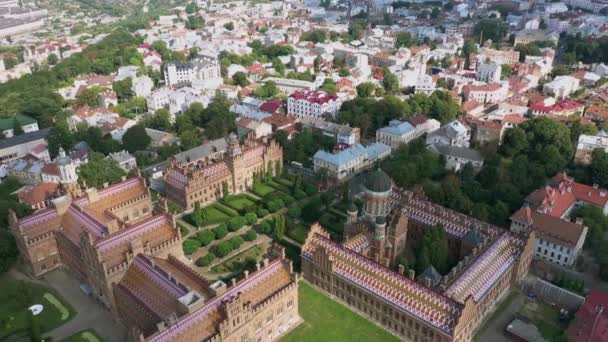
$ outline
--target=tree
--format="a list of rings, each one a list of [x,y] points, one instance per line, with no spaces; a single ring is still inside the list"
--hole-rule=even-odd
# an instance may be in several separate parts
[[[143,126],[163,131],[168,132],[172,131],[173,126],[171,122],[171,116],[170,112],[166,109],[162,108],[151,114],[146,115],[143,120]]]
[[[254,91],[254,95],[255,95],[262,98],[267,99],[274,97],[279,93],[279,89],[274,81],[267,81],[264,85],[260,86],[257,87]]]
[[[360,84],[356,87],[357,93],[357,95],[362,98],[368,98],[373,96],[376,88],[375,84],[370,82],[365,82]]]
[[[257,239],[257,234],[255,230],[253,229],[251,229],[245,234],[244,239],[247,241],[253,241]]]
[[[76,98],[76,105],[80,106],[87,105],[91,107],[96,107],[98,102],[98,97],[102,90],[99,86],[95,86],[88,88],[84,89]]]
[[[190,255],[197,251],[201,246],[201,244],[198,240],[190,238],[191,239],[186,239],[183,243],[183,248],[184,254],[189,255]]]
[[[300,39],[303,41],[309,41],[315,43],[323,43],[326,41],[327,37],[327,33],[325,30],[319,29],[316,29],[309,31],[302,34]]]
[[[281,60],[277,57],[276,57],[272,59],[272,65],[276,73],[282,76],[285,72],[285,66]]]
[[[131,78],[126,78],[126,79],[114,82],[112,87],[120,101],[126,101],[131,98],[134,94],[132,90],[132,82]]]
[[[252,212],[251,212],[244,214],[245,221],[246,219],[247,224],[252,225],[256,223],[258,218],[256,214]]]
[[[207,266],[211,264],[215,258],[215,256],[211,253],[209,253],[204,256],[197,259],[195,263],[196,265],[200,267],[204,267]]]
[[[387,94],[394,94],[399,92],[399,81],[397,77],[386,68],[384,68],[383,73],[383,77],[382,84]]]
[[[513,69],[510,65],[506,64],[503,64],[501,67],[501,79],[506,79],[510,78],[513,74]]]
[[[193,148],[201,144],[203,139],[200,132],[197,128],[193,128],[183,132],[179,134],[180,146],[185,150]]]
[[[24,132],[22,128],[21,124],[17,118],[14,118],[13,121],[13,135],[15,135],[15,136],[23,134]]]
[[[88,186],[95,187],[99,189],[103,187],[105,183],[112,184],[119,182],[127,174],[118,165],[116,161],[104,158],[103,154],[95,152],[90,152],[87,163],[80,166],[78,172],[80,178],[86,181]]]
[[[250,84],[246,74],[245,73],[241,71],[237,71],[237,72],[233,74],[232,79],[235,84],[238,85],[242,87],[244,87]]]
[[[124,134],[122,138],[123,145],[128,151],[132,153],[138,151],[143,151],[150,145],[151,139],[148,135],[143,125],[136,125],[129,128]]]
[[[447,80],[444,78],[439,78],[436,84],[438,88],[449,89],[449,86]]]
[[[340,77],[346,77],[351,75],[350,70],[345,66],[343,66],[339,68],[338,73]]]
[[[215,235],[213,231],[209,230],[205,230],[205,231],[200,232],[197,234],[197,238],[201,244],[202,246],[206,246],[210,243],[215,240]]]
[[[326,78],[320,89],[328,93],[329,94],[334,94],[338,92],[338,89],[335,82],[331,79],[330,78]]]
[[[192,2],[187,5],[186,4],[185,10],[187,14],[193,14],[197,12],[198,12],[199,9],[196,3],[194,2]]]
[[[294,205],[288,208],[287,214],[288,216],[294,219],[299,218],[301,214],[301,209],[298,205]]]
[[[231,218],[229,222],[228,223],[228,230],[232,232],[238,231],[240,229],[244,226],[247,222],[245,218],[240,216],[236,216],[236,217]]]
[[[223,26],[226,30],[230,31],[234,30],[234,26],[233,22],[229,22],[229,23],[224,24],[224,26]]]
[[[204,25],[204,21],[202,17],[198,15],[190,15],[187,20],[186,27],[187,28],[191,30],[197,30],[203,27]]]
[[[213,232],[215,235],[215,239],[219,240],[220,239],[224,238],[228,233],[229,232],[227,227],[226,224],[221,224],[213,230]]]
[[[395,48],[408,47],[410,47],[416,45],[417,41],[411,34],[410,32],[406,31],[402,31],[397,34],[395,42]]]
[[[229,241],[231,245],[233,250],[236,250],[240,248],[244,241],[242,240],[244,239],[239,236],[234,236],[236,237],[232,237]]]
[[[421,242],[417,245],[416,252],[416,271],[419,273],[424,271],[428,266],[432,265],[441,274],[446,274],[449,270],[449,254],[447,236],[444,229],[441,225],[435,225],[425,229]]]
[[[52,156],[56,156],[58,153],[60,147],[67,151],[71,149],[74,144],[74,138],[72,133],[69,128],[67,122],[64,120],[62,120],[57,123],[57,125],[51,129],[47,138],[49,151]]]
[[[222,241],[217,245],[213,248],[213,252],[218,258],[222,258],[226,256],[232,252],[233,248],[231,243],[228,241]]]
[[[500,19],[494,18],[486,18],[481,20],[475,25],[474,29],[474,33],[478,40],[480,37],[484,40],[490,39],[493,43],[500,43],[506,36],[509,30],[508,26],[505,22]]]
[[[58,56],[54,53],[51,53],[47,58],[47,63],[50,65],[55,65],[57,64],[59,60]]]

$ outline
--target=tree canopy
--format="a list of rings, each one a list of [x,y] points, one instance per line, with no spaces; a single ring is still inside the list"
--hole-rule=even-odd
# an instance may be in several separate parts
[[[126,176],[126,172],[119,167],[116,161],[110,159],[106,159],[102,154],[95,152],[91,152],[88,158],[88,162],[80,167],[78,171],[79,175],[79,178],[86,181],[88,187],[94,187],[101,189],[104,185],[104,183],[113,184],[121,181],[121,177]]]

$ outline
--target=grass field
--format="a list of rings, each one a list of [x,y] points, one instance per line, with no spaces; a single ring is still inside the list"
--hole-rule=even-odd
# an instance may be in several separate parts
[[[229,206],[237,210],[239,210],[252,206],[256,204],[253,200],[248,197],[244,195],[237,195],[235,196],[229,196],[225,201]]]
[[[257,195],[261,197],[263,197],[275,191],[275,189],[265,184],[261,183],[258,182],[253,185],[253,187],[252,191]]]
[[[103,341],[103,339],[97,335],[95,331],[93,330],[87,329],[89,330],[84,330],[77,333],[73,335],[62,341],[63,342],[99,342]]]
[[[305,282],[299,282],[299,311],[301,316],[305,321],[293,331],[280,340],[284,342],[300,341],[304,342],[329,341],[333,342],[352,341],[362,341],[385,342],[399,341],[398,338],[363,318],[346,307],[334,301]]]
[[[196,211],[186,216],[185,218],[187,222],[195,226],[203,227],[214,224],[222,223],[227,221],[232,217],[224,212],[218,209],[215,205],[212,205],[207,207],[199,209]],[[197,222],[197,219],[195,217],[198,215],[200,222]]]
[[[65,323],[75,315],[74,310],[53,291],[42,286],[26,282],[20,282],[10,278],[4,279],[0,282],[0,340],[12,340],[16,337],[22,338],[29,335],[29,330],[30,324],[28,312],[28,307],[35,304],[41,304],[44,308],[42,312],[38,315],[34,317],[39,324],[41,333],[47,332]]]

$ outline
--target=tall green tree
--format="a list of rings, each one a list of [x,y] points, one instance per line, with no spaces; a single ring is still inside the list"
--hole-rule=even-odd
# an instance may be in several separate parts
[[[88,158],[88,162],[80,167],[78,171],[79,175],[79,178],[85,180],[88,186],[99,188],[103,187],[104,183],[113,184],[119,182],[123,176],[126,176],[126,172],[119,167],[116,161],[110,159],[106,159],[102,154],[95,152],[91,152]]]
[[[146,132],[144,125],[136,125],[129,128],[122,137],[123,145],[128,151],[132,153],[137,151],[141,151],[145,150],[150,145],[151,139]]]

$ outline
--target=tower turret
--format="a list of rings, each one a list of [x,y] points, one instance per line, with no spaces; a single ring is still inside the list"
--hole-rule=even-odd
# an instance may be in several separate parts
[[[357,206],[353,203],[351,203],[347,211],[348,216],[347,219],[347,223],[356,223],[358,219],[358,210]]]

